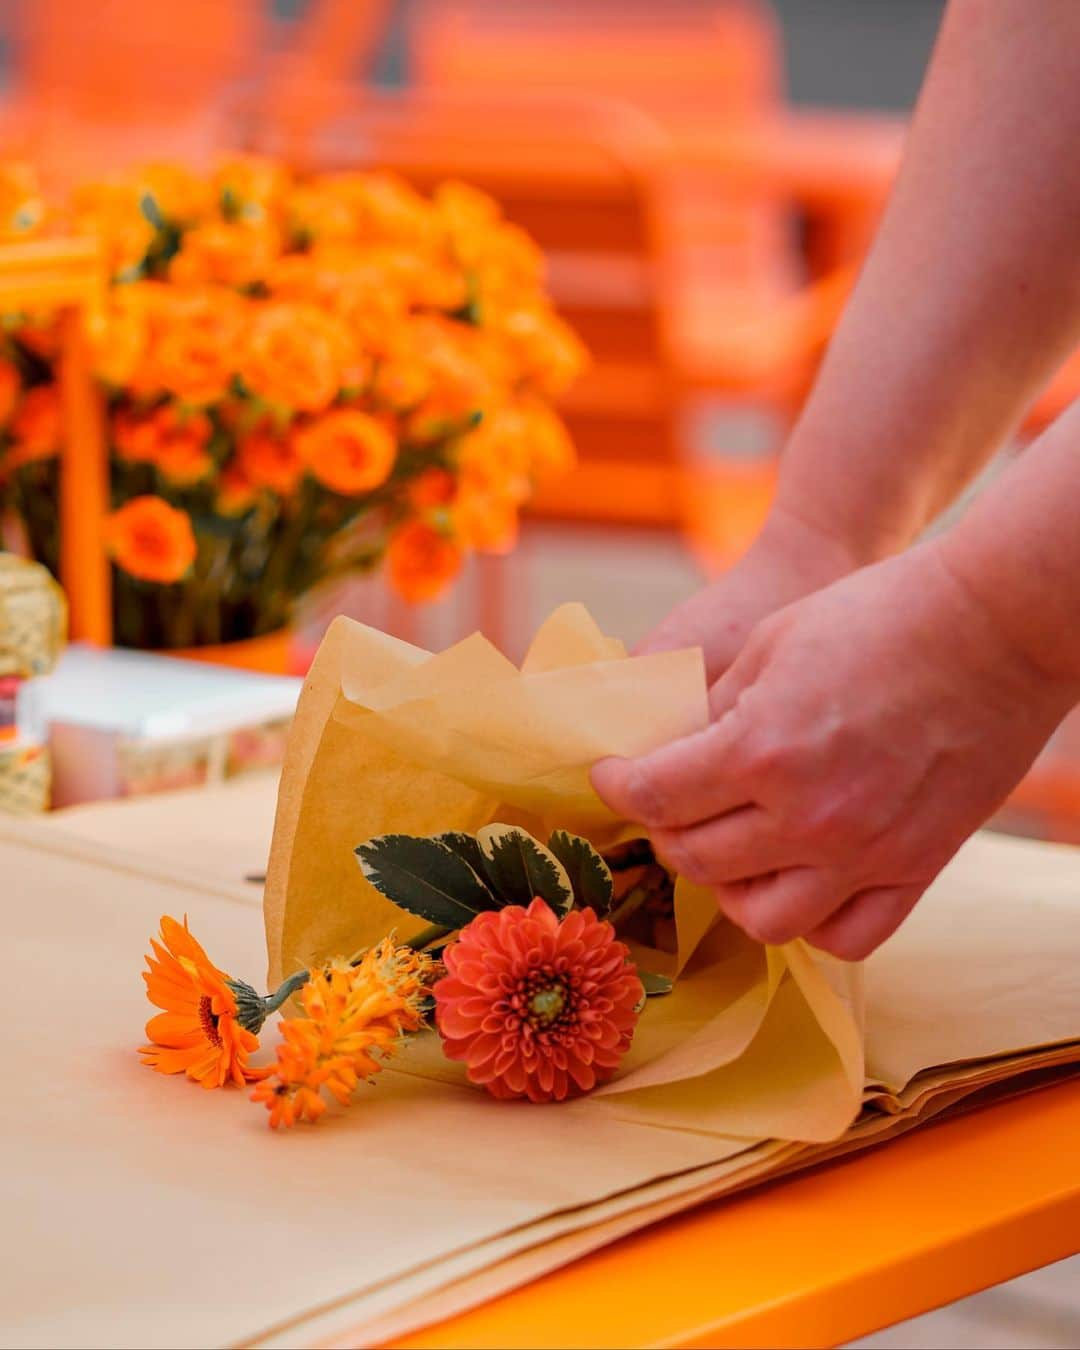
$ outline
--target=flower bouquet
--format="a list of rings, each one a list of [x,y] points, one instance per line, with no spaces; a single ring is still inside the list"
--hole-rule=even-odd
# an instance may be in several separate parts
[[[110,276],[106,310],[95,337],[96,369],[106,394],[112,502],[106,541],[114,567],[114,629],[120,645],[175,649],[257,637],[287,625],[297,596],[341,572],[386,565],[389,582],[408,602],[432,600],[451,582],[468,550],[503,552],[514,545],[518,510],[536,481],[569,467],[573,448],[550,400],[571,382],[583,363],[582,346],[549,306],[537,248],[482,194],[458,183],[443,184],[429,199],[387,174],[352,172],[298,178],[277,162],[242,157],[203,177],[173,165],[155,165],[117,181],[82,184],[51,223],[100,238]],[[0,492],[32,555],[57,570],[57,480],[61,422],[55,375],[56,327],[47,315],[8,314],[0,347]],[[7,238],[47,228],[31,175],[11,165],[0,179],[0,212],[8,202]]]
[[[269,1012],[288,1007],[277,1061],[262,1071],[223,1054],[220,1022],[209,1022],[220,1045],[193,1028],[191,990],[185,986],[189,1022],[150,1024],[150,1061],[218,1081],[250,1075],[275,1124],[315,1118],[325,1109],[324,1092],[342,1102],[393,1053],[409,1074],[537,1102],[588,1096],[581,1108],[704,1136],[825,1140],[843,1131],[858,1111],[864,1079],[859,968],[834,961],[800,942],[763,948],[719,916],[712,894],[661,867],[635,823],[614,817],[590,788],[589,767],[606,754],[636,755],[707,724],[707,694],[701,653],[687,650],[630,658],[577,606],[566,606],[541,628],[520,670],[478,634],[435,656],[345,619],[331,626],[304,686],[283,772],[264,908],[270,964],[268,996],[236,981],[203,989],[204,1012],[256,1035]],[[385,1024],[373,1014],[383,1005],[394,1010]]]

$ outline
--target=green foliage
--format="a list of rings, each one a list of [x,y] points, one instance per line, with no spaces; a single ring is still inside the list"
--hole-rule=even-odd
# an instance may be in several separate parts
[[[566,871],[555,855],[524,830],[517,827],[496,823],[479,830],[477,838],[482,853],[486,877],[502,904],[528,906],[535,897],[543,899],[560,918],[573,907],[574,896]]]
[[[498,907],[498,902],[477,874],[459,854],[438,839],[389,833],[369,840],[355,849],[363,874],[381,893],[401,908],[438,926],[451,930],[463,927],[484,910]]]
[[[609,913],[613,902],[614,890],[612,874],[603,858],[586,839],[563,830],[556,830],[548,841],[548,848],[564,868],[572,888],[575,904],[580,908],[591,907],[600,918]]]

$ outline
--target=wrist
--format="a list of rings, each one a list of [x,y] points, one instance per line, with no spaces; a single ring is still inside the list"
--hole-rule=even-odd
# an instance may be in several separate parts
[[[772,556],[782,555],[796,568],[805,573],[815,589],[836,581],[876,559],[856,541],[825,519],[817,519],[812,510],[808,512],[781,499],[779,494],[753,547]]]
[[[1060,641],[1060,633],[1047,631],[1037,618],[1037,606],[1025,605],[1019,597],[1007,598],[986,582],[994,573],[981,560],[981,542],[957,528],[924,545],[947,582],[964,600],[968,613],[984,633],[989,657],[1004,671],[1011,671],[1020,682],[1045,693],[1051,702],[1061,704],[1062,714],[1080,700],[1080,652],[1069,652]]]

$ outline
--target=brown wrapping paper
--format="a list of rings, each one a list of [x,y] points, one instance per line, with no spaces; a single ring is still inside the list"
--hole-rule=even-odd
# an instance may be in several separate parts
[[[235,876],[265,845],[272,799],[265,786],[247,784],[71,813],[81,839],[45,822],[0,821],[0,893],[6,903],[5,950],[9,1002],[26,1013],[14,1024],[7,1065],[20,1097],[0,1126],[0,1201],[7,1219],[0,1240],[0,1345],[363,1345],[494,1295],[665,1213],[906,1130],[975,1092],[994,1091],[1022,1074],[1080,1060],[1080,854],[1071,849],[982,835],[968,843],[897,935],[867,962],[866,1045],[870,1073],[862,1116],[839,1140],[818,1144],[709,1137],[629,1123],[594,1110],[599,1100],[548,1109],[495,1102],[472,1090],[389,1071],[348,1113],[282,1138],[266,1130],[264,1113],[237,1092],[208,1093],[142,1069],[133,1053],[149,1010],[139,978],[142,952],[161,912],[189,913],[194,930],[228,969],[247,974],[258,946],[257,892]],[[190,841],[215,837],[237,841],[214,859],[194,858]]]
[[[517,824],[544,838],[556,827],[586,836],[599,847],[634,838],[641,830],[609,813],[589,784],[589,768],[604,755],[638,755],[707,724],[707,693],[700,651],[682,651],[629,659],[620,644],[602,635],[581,605],[557,610],[540,630],[520,670],[478,634],[435,656],[345,619],[335,621],[305,683],[282,778],[265,904],[271,988],[293,971],[373,943],[393,929],[407,936],[424,925],[397,909],[364,879],[354,857],[355,846],[375,834],[475,830],[495,820]],[[824,1140],[838,1136],[856,1116],[863,1082],[859,971],[798,943],[767,950],[719,919],[710,892],[679,882],[676,893],[677,953],[645,952],[643,965],[680,977],[671,996],[650,1000],[619,1076],[589,1099],[586,1109],[625,1121],[708,1135]],[[442,1059],[433,1032],[403,1062],[407,1070],[447,1082],[464,1083],[462,1069]]]

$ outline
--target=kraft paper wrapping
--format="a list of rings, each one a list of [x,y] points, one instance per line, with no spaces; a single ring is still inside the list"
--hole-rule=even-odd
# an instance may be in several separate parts
[[[1018,1076],[1080,1062],[1080,852],[984,834],[966,845],[899,932],[867,962],[865,1106],[839,1140],[816,1144],[710,1137],[621,1121],[581,1103],[545,1109],[495,1102],[475,1091],[388,1070],[359,1104],[316,1128],[278,1137],[240,1092],[209,1093],[143,1069],[133,1053],[150,1010],[139,977],[142,953],[161,913],[189,913],[194,930],[227,969],[248,974],[259,944],[258,890],[237,878],[253,853],[264,853],[272,798],[265,787],[245,784],[140,802],[123,848],[93,839],[123,840],[129,802],[71,814],[83,838],[41,821],[0,821],[0,891],[5,903],[5,965],[9,1006],[27,1010],[10,1029],[7,1064],[20,1102],[0,1123],[0,1204],[6,1220],[0,1239],[0,1345],[143,1346],[370,1344],[491,1297],[665,1214],[906,1131],[976,1094],[1009,1089]],[[214,836],[240,841],[216,861],[193,856],[190,840]]]
[[[394,929],[406,937],[425,926],[384,899],[362,876],[353,852],[357,844],[380,833],[473,832],[494,820],[518,824],[545,840],[554,828],[565,828],[603,847],[637,837],[641,829],[611,815],[590,786],[589,767],[605,755],[639,755],[708,724],[707,690],[701,653],[696,650],[629,658],[620,644],[602,634],[581,605],[558,609],[540,630],[520,670],[478,634],[435,656],[344,618],[332,625],[304,685],[282,777],[265,901],[270,988],[298,969],[368,946]],[[678,976],[674,993],[648,1002],[621,1072],[583,1106],[589,1113],[706,1136],[827,1140],[841,1134],[858,1112],[863,1080],[860,971],[797,942],[767,950],[718,917],[711,892],[679,882],[674,899],[678,952],[639,952],[644,967]],[[415,1074],[464,1084],[463,1068],[443,1060],[434,1033],[427,1033],[403,1064]]]

